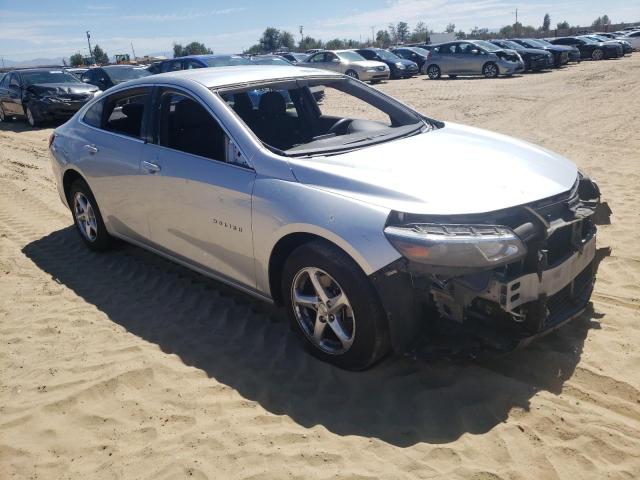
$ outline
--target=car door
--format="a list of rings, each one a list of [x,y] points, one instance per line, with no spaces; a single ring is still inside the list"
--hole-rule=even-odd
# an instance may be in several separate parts
[[[326,69],[342,73],[346,70],[346,66],[336,54],[332,52],[325,52],[325,60],[324,64]]]
[[[155,95],[154,124],[156,133],[152,142],[145,146],[142,161],[143,178],[142,188],[147,194],[147,215],[152,242],[157,249],[174,257],[242,284],[255,287],[255,275],[251,221],[252,192],[255,178],[255,173],[208,107],[196,97],[185,91],[162,87]]]
[[[433,60],[440,68],[442,74],[452,74],[459,73],[459,68],[458,63],[456,57],[456,52],[457,44],[453,43],[440,46],[438,54],[434,56]]]
[[[69,156],[77,160],[77,164],[87,179],[99,205],[104,219],[114,231],[131,239],[145,242],[149,240],[146,205],[146,194],[140,187],[139,181],[141,177],[140,165],[142,149],[146,138],[146,123],[145,118],[149,113],[151,87],[135,87],[108,95],[90,107],[81,120],[87,128],[78,129],[78,137]]]
[[[3,102],[3,107],[7,115],[24,115],[24,111],[22,107],[22,89],[20,76],[16,73],[9,73],[8,86],[5,98]]]

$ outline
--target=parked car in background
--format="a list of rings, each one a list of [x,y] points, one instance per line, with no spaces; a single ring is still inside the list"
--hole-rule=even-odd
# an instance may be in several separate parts
[[[288,52],[284,52],[282,53],[275,53],[278,55],[284,58],[293,64],[302,63],[309,55],[304,53]]]
[[[634,50],[640,50],[640,30],[636,30],[638,31],[631,31],[624,36],[624,40],[630,43]]]
[[[455,78],[459,75],[482,75],[488,78],[494,78],[500,75],[511,75],[524,70],[524,63],[521,58],[516,52],[504,50],[489,42],[481,40],[457,41],[438,45],[431,50],[431,54],[426,71],[430,79],[439,79],[443,75],[447,75],[451,78]]]
[[[163,73],[175,71],[203,68],[242,65],[254,65],[248,57],[238,55],[212,54],[210,55],[195,55],[176,58],[162,61],[156,66],[154,66],[154,73]]]
[[[503,49],[516,51],[523,59],[525,71],[538,71],[549,68],[553,68],[554,64],[553,54],[546,50],[539,48],[528,48],[510,40],[496,39],[490,41],[491,43]]]
[[[633,49],[630,43],[622,39],[611,39],[605,36],[598,35],[594,34],[590,34],[588,35],[581,35],[580,38],[587,38],[594,41],[614,45],[620,45],[622,48],[623,55],[632,53]]]
[[[378,48],[364,48],[355,50],[359,54],[366,59],[385,63],[389,68],[391,78],[408,78],[417,75],[419,72],[417,63],[400,57],[390,51]]]
[[[281,56],[277,55],[254,55],[249,57],[252,63],[261,65],[290,66],[293,64]]]
[[[546,50],[553,54],[554,64],[554,68],[559,68],[567,64],[570,60],[571,51],[576,56],[579,61],[580,57],[580,52],[572,47],[567,46],[553,45],[547,42],[546,43],[539,39],[519,39],[515,38],[510,40],[527,48],[537,48]]]
[[[62,202],[69,207],[78,234],[88,249],[107,250],[116,236],[264,300],[284,306],[292,326],[310,351],[321,359],[347,369],[365,369],[390,351],[408,352],[438,313],[443,320],[471,327],[494,347],[513,348],[568,323],[586,309],[593,288],[597,231],[592,218],[599,203],[599,188],[568,159],[526,142],[480,129],[433,120],[357,80],[333,72],[289,67],[250,66],[239,68],[205,69],[154,76],[119,85],[88,104],[74,119],[55,130],[50,140],[52,170]],[[346,103],[360,106],[346,115],[338,101],[316,105],[308,89],[320,86]],[[262,90],[258,111],[238,109],[249,90]],[[285,87],[294,101],[289,107],[277,90]]]
[[[356,52],[349,50],[338,50],[332,51],[326,50],[310,55],[300,66],[316,68],[338,72],[357,79],[374,82],[386,80],[390,77],[390,71],[388,66],[382,62],[367,60]]]
[[[16,117],[26,118],[30,126],[35,127],[47,120],[60,119],[67,119],[73,115],[87,102],[94,97],[99,88],[92,85],[86,85],[75,76],[61,69],[34,68],[13,71],[6,74],[0,84],[0,121],[6,121]]]
[[[64,70],[74,75],[79,78],[81,78],[82,74],[83,74],[90,69],[89,68],[79,67],[73,67],[69,68],[65,68]]]
[[[429,50],[419,47],[395,47],[390,49],[390,51],[401,58],[415,62],[417,65],[420,73],[426,74],[427,63],[431,55]]]
[[[556,38],[548,39],[549,42],[555,45],[573,46],[580,50],[581,58],[586,59],[598,60],[616,58],[623,55],[622,47],[619,45],[614,45],[596,41],[582,37],[560,37]]]
[[[151,75],[147,68],[138,66],[128,65],[110,65],[102,67],[92,68],[80,76],[82,81],[96,86],[101,90],[105,90],[121,83],[131,80]]]

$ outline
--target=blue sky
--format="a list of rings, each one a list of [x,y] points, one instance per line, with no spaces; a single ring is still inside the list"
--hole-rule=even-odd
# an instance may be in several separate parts
[[[518,8],[520,20],[525,24],[540,25],[545,12],[550,13],[553,24],[565,19],[574,24],[587,25],[598,16],[606,14],[615,22],[640,20],[640,0],[569,0],[562,2],[550,0],[476,0],[324,0],[317,2],[297,0],[244,0],[222,1],[184,0],[84,0],[26,1],[0,0],[0,56],[13,60],[67,56],[79,51],[86,53],[87,46],[85,31],[91,30],[92,45],[98,44],[111,55],[118,53],[130,53],[132,41],[137,55],[171,51],[173,42],[187,43],[193,40],[202,41],[217,52],[236,52],[255,43],[266,26],[288,29],[299,38],[298,25],[305,25],[304,34],[326,40],[334,37],[369,38],[372,25],[377,29],[384,28],[389,22],[406,21],[412,26],[422,20],[433,30],[441,32],[450,20],[459,28],[469,30],[475,26],[495,28],[514,21],[513,11]]]

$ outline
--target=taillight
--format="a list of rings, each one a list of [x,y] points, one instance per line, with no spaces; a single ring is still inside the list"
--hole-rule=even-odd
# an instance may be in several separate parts
[[[49,149],[51,148],[55,139],[55,132],[52,132],[49,137],[48,141],[48,145]]]

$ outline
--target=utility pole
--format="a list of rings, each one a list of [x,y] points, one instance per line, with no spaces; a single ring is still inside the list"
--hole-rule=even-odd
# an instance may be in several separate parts
[[[133,60],[136,61],[136,56],[133,44],[131,41],[131,45],[133,56]]]
[[[90,31],[86,31],[87,40],[88,42],[89,52],[89,56],[92,57],[93,55],[93,54],[90,41]]]
[[[371,26],[371,44],[373,46],[375,45],[375,41],[374,30],[375,26]]]
[[[304,40],[304,36],[303,33],[304,27],[305,26],[301,25],[299,27],[299,32],[301,36],[301,42],[305,41]]]

